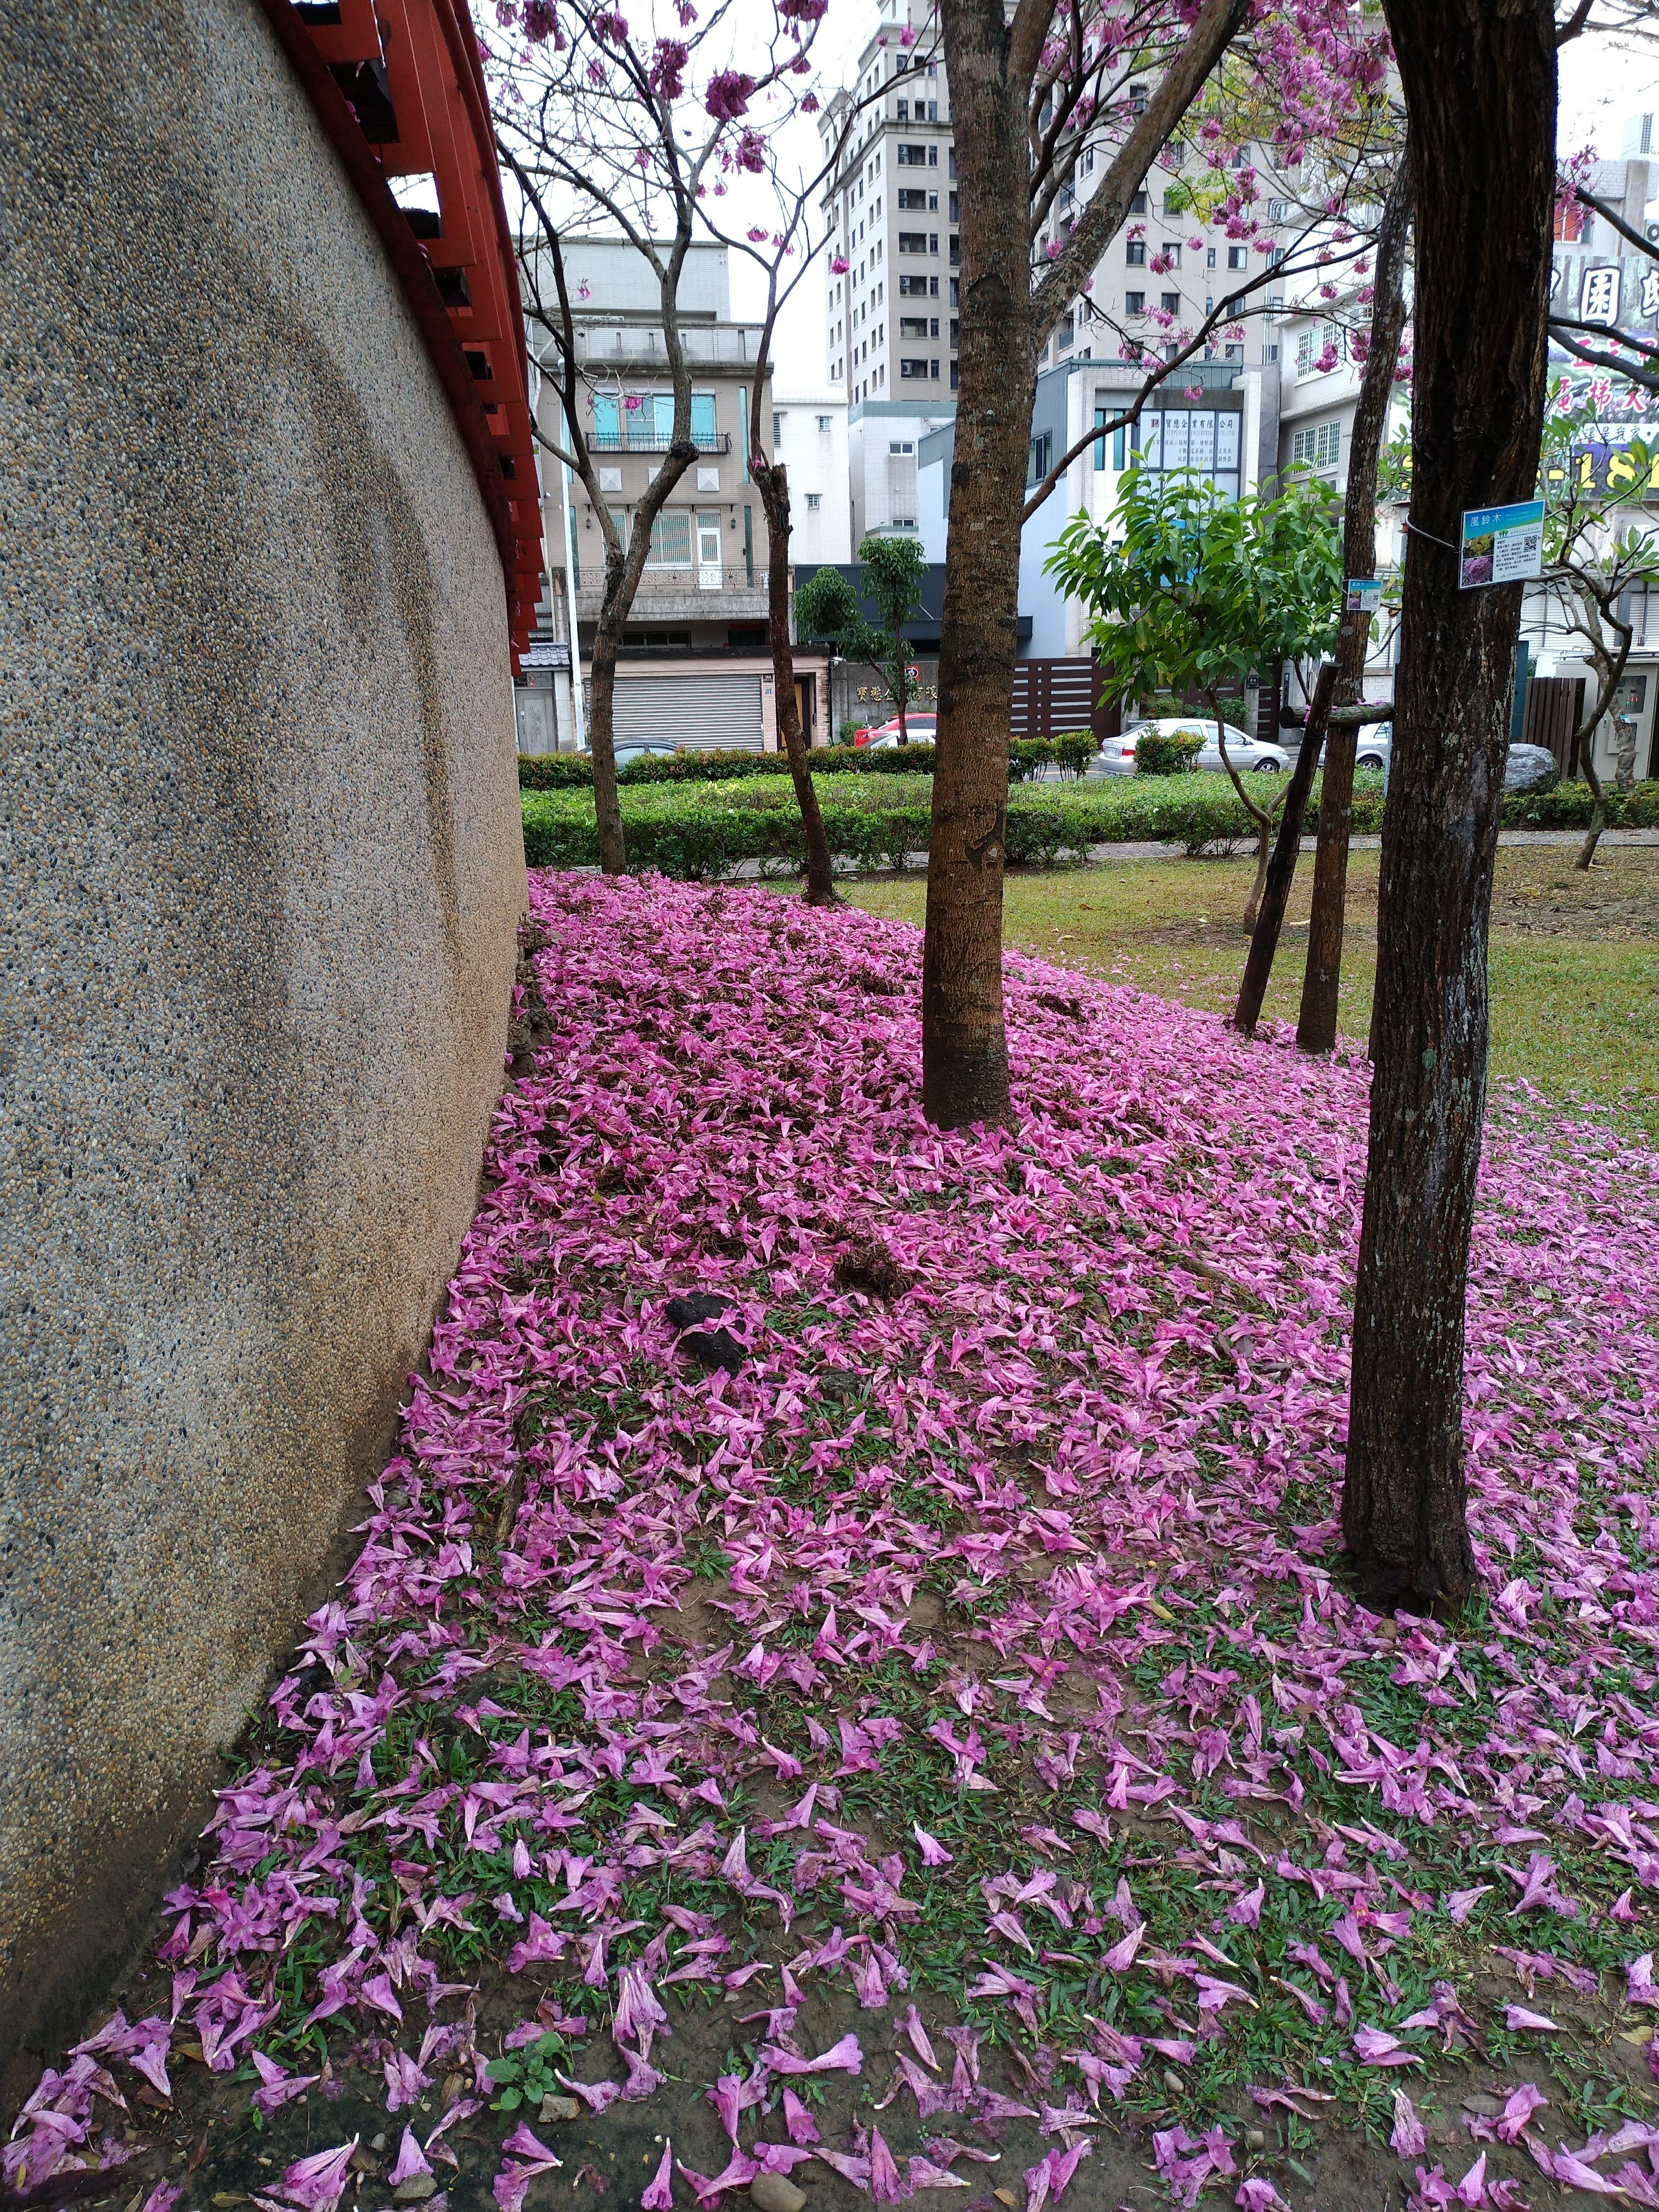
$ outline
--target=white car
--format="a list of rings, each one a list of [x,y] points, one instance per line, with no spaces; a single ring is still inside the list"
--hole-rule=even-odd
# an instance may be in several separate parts
[[[1137,738],[1148,730],[1169,736],[1188,734],[1199,736],[1203,743],[1192,764],[1195,770],[1222,771],[1223,764],[1214,720],[1198,714],[1155,720],[1132,726],[1117,738],[1108,739],[1103,748],[1103,765],[1107,774],[1132,773],[1134,768]],[[1288,755],[1281,746],[1256,739],[1231,724],[1224,723],[1228,754],[1234,767],[1240,770],[1283,774],[1289,767]]]

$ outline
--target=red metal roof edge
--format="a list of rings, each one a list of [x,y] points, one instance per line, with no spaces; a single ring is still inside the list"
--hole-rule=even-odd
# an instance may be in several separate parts
[[[429,262],[391,190],[380,161],[291,0],[260,0],[260,4],[384,244],[448,398],[490,519],[503,574],[514,673],[532,623],[541,566],[541,525],[533,457],[526,437],[511,457],[528,475],[514,498],[501,465],[507,447],[492,431],[450,311],[441,296]],[[447,0],[407,0],[408,5],[429,9],[444,33],[462,90],[462,117],[489,191],[495,238],[515,341],[510,349],[516,389],[499,397],[497,404],[529,411],[527,361],[512,237],[507,221],[475,33],[462,4],[459,23]],[[520,591],[520,576],[532,579],[528,599]]]

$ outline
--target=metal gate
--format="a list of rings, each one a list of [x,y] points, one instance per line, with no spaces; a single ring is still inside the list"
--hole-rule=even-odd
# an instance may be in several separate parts
[[[1048,738],[1079,730],[1091,730],[1097,741],[1120,733],[1121,716],[1118,702],[1103,698],[1104,678],[1094,659],[1073,657],[1016,662],[1010,733],[1016,738]]]
[[[682,673],[632,677],[618,673],[614,696],[614,738],[618,749],[647,745],[705,750],[732,749],[761,751],[764,746],[761,678],[753,674],[686,672]]]
[[[1572,773],[1571,741],[1583,714],[1585,684],[1583,678],[1549,678],[1533,676],[1527,686],[1522,735],[1525,743],[1547,747],[1553,755],[1564,778]]]

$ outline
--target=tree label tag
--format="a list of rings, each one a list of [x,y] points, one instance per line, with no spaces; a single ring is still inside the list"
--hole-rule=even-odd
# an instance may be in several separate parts
[[[1380,613],[1382,601],[1382,583],[1378,579],[1346,579],[1343,587],[1343,607],[1345,612],[1362,614],[1370,620]]]
[[[1461,589],[1482,588],[1541,576],[1544,501],[1536,500],[1492,508],[1465,512],[1462,517],[1460,576]]]

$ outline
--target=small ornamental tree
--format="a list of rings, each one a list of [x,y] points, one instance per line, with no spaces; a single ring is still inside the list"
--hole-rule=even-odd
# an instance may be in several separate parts
[[[920,610],[926,559],[919,541],[906,537],[867,537],[860,547],[861,593],[877,605],[882,621],[873,625],[863,617],[852,586],[838,569],[823,568],[799,586],[796,597],[797,628],[801,637],[828,640],[841,656],[876,666],[897,708],[900,745],[908,744],[906,714],[911,689],[908,645],[902,632]]]
[[[1543,558],[1544,581],[1565,631],[1581,640],[1595,677],[1589,702],[1572,738],[1571,765],[1581,769],[1593,795],[1592,817],[1576,865],[1588,871],[1607,821],[1607,799],[1594,758],[1595,732],[1614,703],[1632,645],[1633,626],[1625,609],[1632,591],[1659,585],[1659,541],[1642,528],[1618,526],[1618,508],[1637,501],[1653,474],[1656,450],[1641,439],[1613,457],[1601,481],[1582,449],[1584,433],[1594,418],[1589,407],[1572,408],[1564,382],[1544,428],[1542,478],[1546,499]],[[1623,788],[1634,777],[1634,728],[1627,719],[1621,728],[1615,780]]]
[[[902,746],[909,743],[905,717],[911,688],[908,646],[902,630],[921,609],[921,582],[926,570],[925,553],[918,539],[898,536],[874,536],[865,538],[859,550],[863,596],[876,605],[880,621],[872,632],[878,641],[877,652],[868,656],[879,669],[896,704],[899,725],[898,741]]]
[[[1342,578],[1335,496],[1327,485],[1299,471],[1287,472],[1283,489],[1229,501],[1201,479],[1180,474],[1159,479],[1135,469],[1125,477],[1117,503],[1103,524],[1080,514],[1065,527],[1046,564],[1048,573],[1092,611],[1088,634],[1109,692],[1127,697],[1199,693],[1215,722],[1221,759],[1257,831],[1258,864],[1243,925],[1251,930],[1267,874],[1273,821],[1283,794],[1266,807],[1255,797],[1228,752],[1220,701],[1222,691],[1242,686],[1261,668],[1279,660],[1321,656],[1336,640]]]

